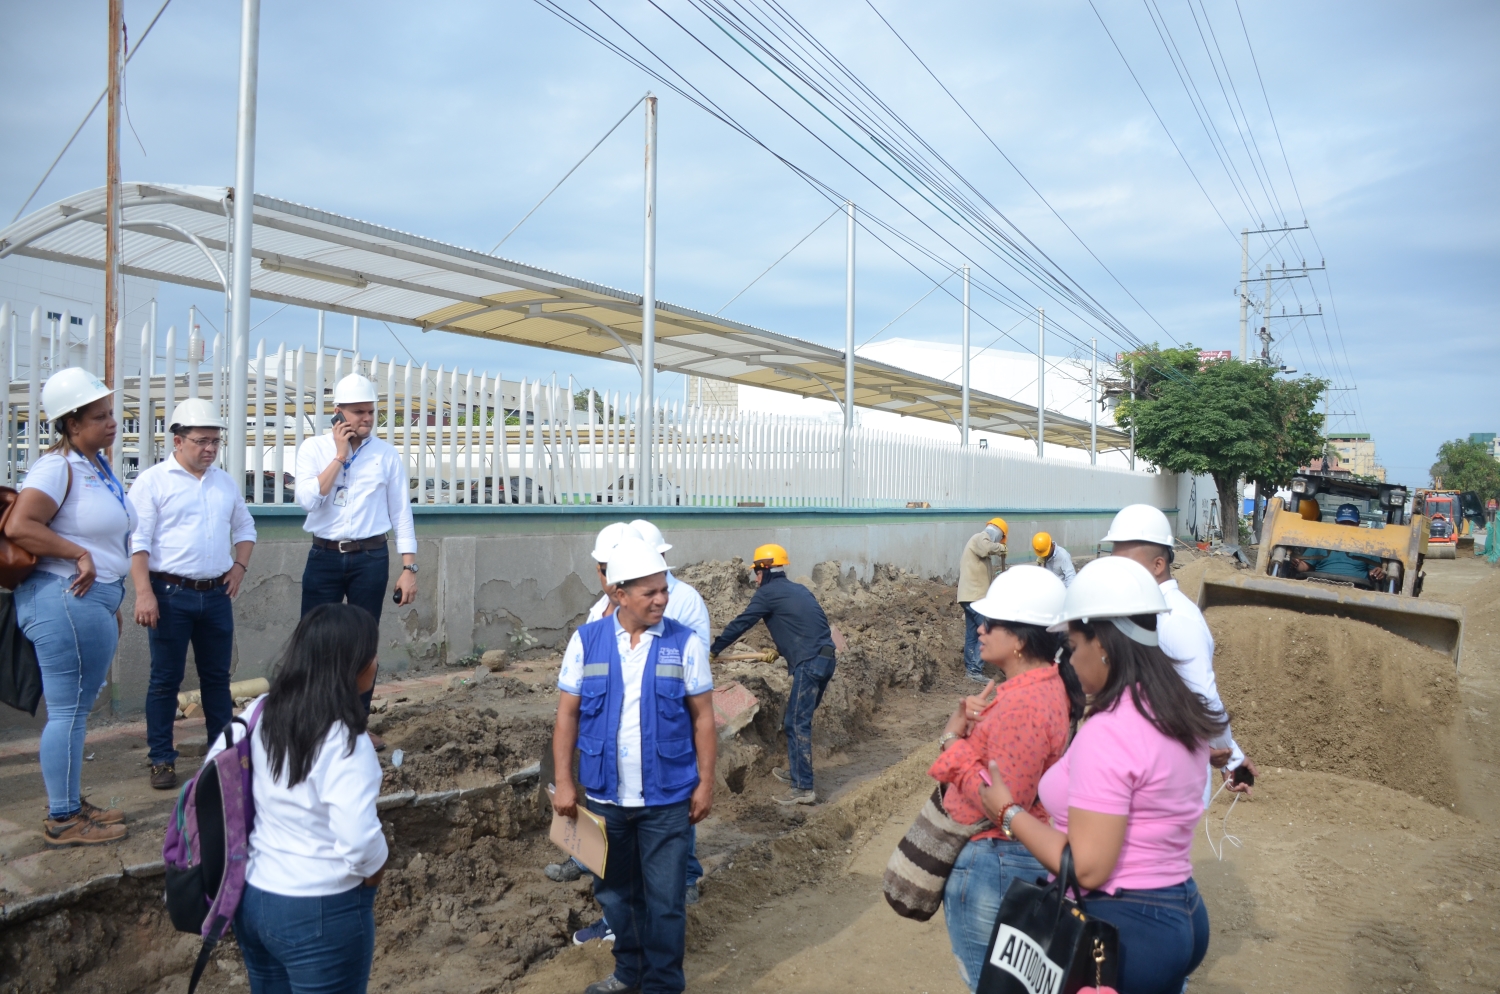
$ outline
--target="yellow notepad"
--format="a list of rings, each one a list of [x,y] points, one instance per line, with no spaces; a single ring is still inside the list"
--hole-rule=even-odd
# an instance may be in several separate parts
[[[604,820],[588,810],[581,803],[577,806],[578,818],[566,818],[554,810],[549,835],[552,842],[569,855],[575,858],[592,873],[602,879],[607,862],[608,846],[607,834]],[[553,787],[548,785],[549,798],[554,792]]]

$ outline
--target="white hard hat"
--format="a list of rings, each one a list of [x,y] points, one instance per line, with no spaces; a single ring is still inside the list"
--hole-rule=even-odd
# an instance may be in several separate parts
[[[629,537],[620,542],[613,550],[607,565],[606,580],[610,585],[666,572],[667,566],[660,553],[637,537]]]
[[[352,373],[339,380],[334,389],[334,406],[358,403],[374,403],[378,400],[375,384],[368,378],[357,373]]]
[[[1056,624],[1060,618],[1067,590],[1062,580],[1045,568],[1029,564],[1015,566],[997,576],[991,584],[985,596],[971,603],[971,609],[988,619],[1047,627]]]
[[[664,553],[672,548],[672,545],[666,542],[663,534],[655,524],[645,519],[637,519],[629,523],[631,528],[649,545],[653,546],[658,553]]]
[[[1169,610],[1157,581],[1145,567],[1131,559],[1119,556],[1110,556],[1094,560],[1078,571],[1073,583],[1068,587],[1058,624],[1052,626],[1053,630],[1065,630],[1068,622],[1107,620],[1115,623],[1125,634],[1144,644],[1156,644],[1155,633],[1140,628],[1128,620],[1131,616],[1163,613]]]
[[[598,563],[607,564],[616,547],[624,540],[640,540],[640,536],[630,524],[619,522],[614,522],[604,527],[598,534],[591,555]]]
[[[1120,510],[1112,521],[1110,528],[1102,541],[1111,542],[1142,541],[1169,547],[1174,546],[1174,538],[1170,524],[1165,514],[1156,507],[1146,504],[1132,504]]]
[[[224,429],[223,421],[218,412],[210,401],[200,398],[189,398],[176,405],[173,414],[173,425],[168,427],[207,427]]]
[[[111,389],[89,371],[79,367],[70,367],[58,371],[44,383],[42,391],[42,404],[48,420],[55,420],[65,415],[76,411],[112,393]]]

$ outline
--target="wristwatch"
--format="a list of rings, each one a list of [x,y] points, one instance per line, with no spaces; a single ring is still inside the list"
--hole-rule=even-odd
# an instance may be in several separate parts
[[[1002,834],[1008,839],[1014,840],[1011,830],[1011,826],[1015,816],[1025,811],[1025,808],[1018,804],[1013,804],[1006,808],[1003,814],[1000,827]]]
[[[403,564],[402,569],[410,572],[414,574],[418,573],[420,567],[415,563],[410,564]]]
[[[940,738],[939,743],[940,750],[946,749],[947,746],[950,742],[962,737],[956,733],[947,732]]]

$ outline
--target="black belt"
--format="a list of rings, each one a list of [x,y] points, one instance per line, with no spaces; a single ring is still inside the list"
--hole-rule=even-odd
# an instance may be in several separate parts
[[[386,547],[388,539],[385,535],[382,535],[363,539],[331,540],[314,537],[312,543],[314,547],[341,553],[349,553],[361,551],[370,551]]]
[[[156,580],[169,585],[176,585],[194,591],[209,591],[223,585],[227,580],[228,572],[216,578],[208,579],[190,579],[164,572],[150,571],[149,576],[152,580]]]

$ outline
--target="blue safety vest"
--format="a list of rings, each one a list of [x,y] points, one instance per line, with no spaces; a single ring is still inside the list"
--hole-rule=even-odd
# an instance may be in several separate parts
[[[653,638],[640,686],[641,768],[644,799],[647,807],[674,804],[688,799],[699,782],[692,718],[685,703],[684,656],[694,631],[670,619],[662,619],[662,634]],[[584,655],[578,740],[580,755],[579,779],[590,797],[615,803],[619,802],[618,741],[624,695],[621,660],[618,651],[616,618],[612,616],[584,625],[578,631]]]

